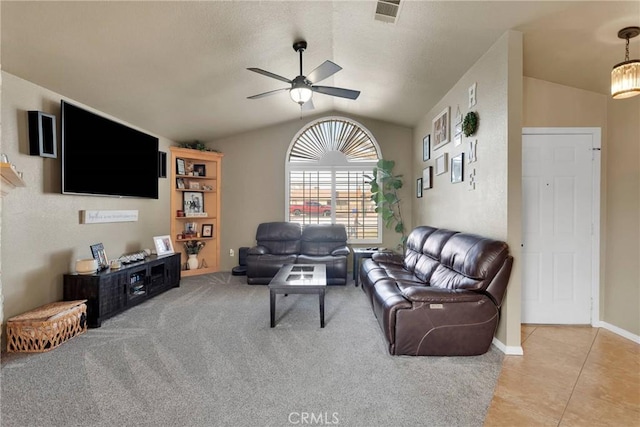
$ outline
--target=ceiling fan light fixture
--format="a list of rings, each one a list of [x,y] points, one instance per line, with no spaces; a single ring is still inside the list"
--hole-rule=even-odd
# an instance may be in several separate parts
[[[293,101],[301,105],[302,105],[309,101],[312,97],[313,93],[311,89],[305,86],[295,86],[290,89],[290,96]]]
[[[627,27],[622,29],[618,33],[618,37],[626,40],[625,61],[615,65],[611,73],[611,94],[614,99],[622,99],[640,95],[640,60],[629,60],[629,39],[640,35],[640,27]]]

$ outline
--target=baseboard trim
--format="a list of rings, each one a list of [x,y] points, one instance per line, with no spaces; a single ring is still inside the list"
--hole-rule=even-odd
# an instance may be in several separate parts
[[[514,355],[521,356],[524,354],[523,349],[521,346],[507,346],[495,337],[494,336],[492,343],[494,345],[501,351],[506,355]]]
[[[595,326],[604,328],[622,337],[630,340],[640,345],[640,336],[634,334],[630,332],[616,326],[603,321],[599,321]]]

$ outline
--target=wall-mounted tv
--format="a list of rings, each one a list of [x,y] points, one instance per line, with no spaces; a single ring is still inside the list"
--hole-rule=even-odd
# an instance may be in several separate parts
[[[62,194],[73,194],[149,198],[158,199],[159,142],[157,138],[91,112],[62,100],[61,105],[62,167]]]

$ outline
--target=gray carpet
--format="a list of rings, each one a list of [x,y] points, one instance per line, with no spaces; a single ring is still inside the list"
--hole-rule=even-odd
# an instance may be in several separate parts
[[[482,426],[500,370],[503,354],[492,346],[487,354],[476,357],[406,357],[390,356],[374,315],[360,287],[330,287],[327,292],[325,329],[319,327],[318,300],[316,295],[278,295],[277,328],[269,328],[269,299],[267,287],[245,285],[245,278],[219,273],[182,279],[181,287],[169,291],[105,322],[101,328],[93,329],[50,352],[39,354],[2,354],[1,387],[1,426],[264,426],[319,425],[361,426]]]

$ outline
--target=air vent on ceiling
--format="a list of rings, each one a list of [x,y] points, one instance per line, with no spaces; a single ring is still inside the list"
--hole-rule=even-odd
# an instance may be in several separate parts
[[[376,3],[375,21],[376,20],[388,23],[396,23],[399,12],[400,4],[400,0],[381,0]]]

